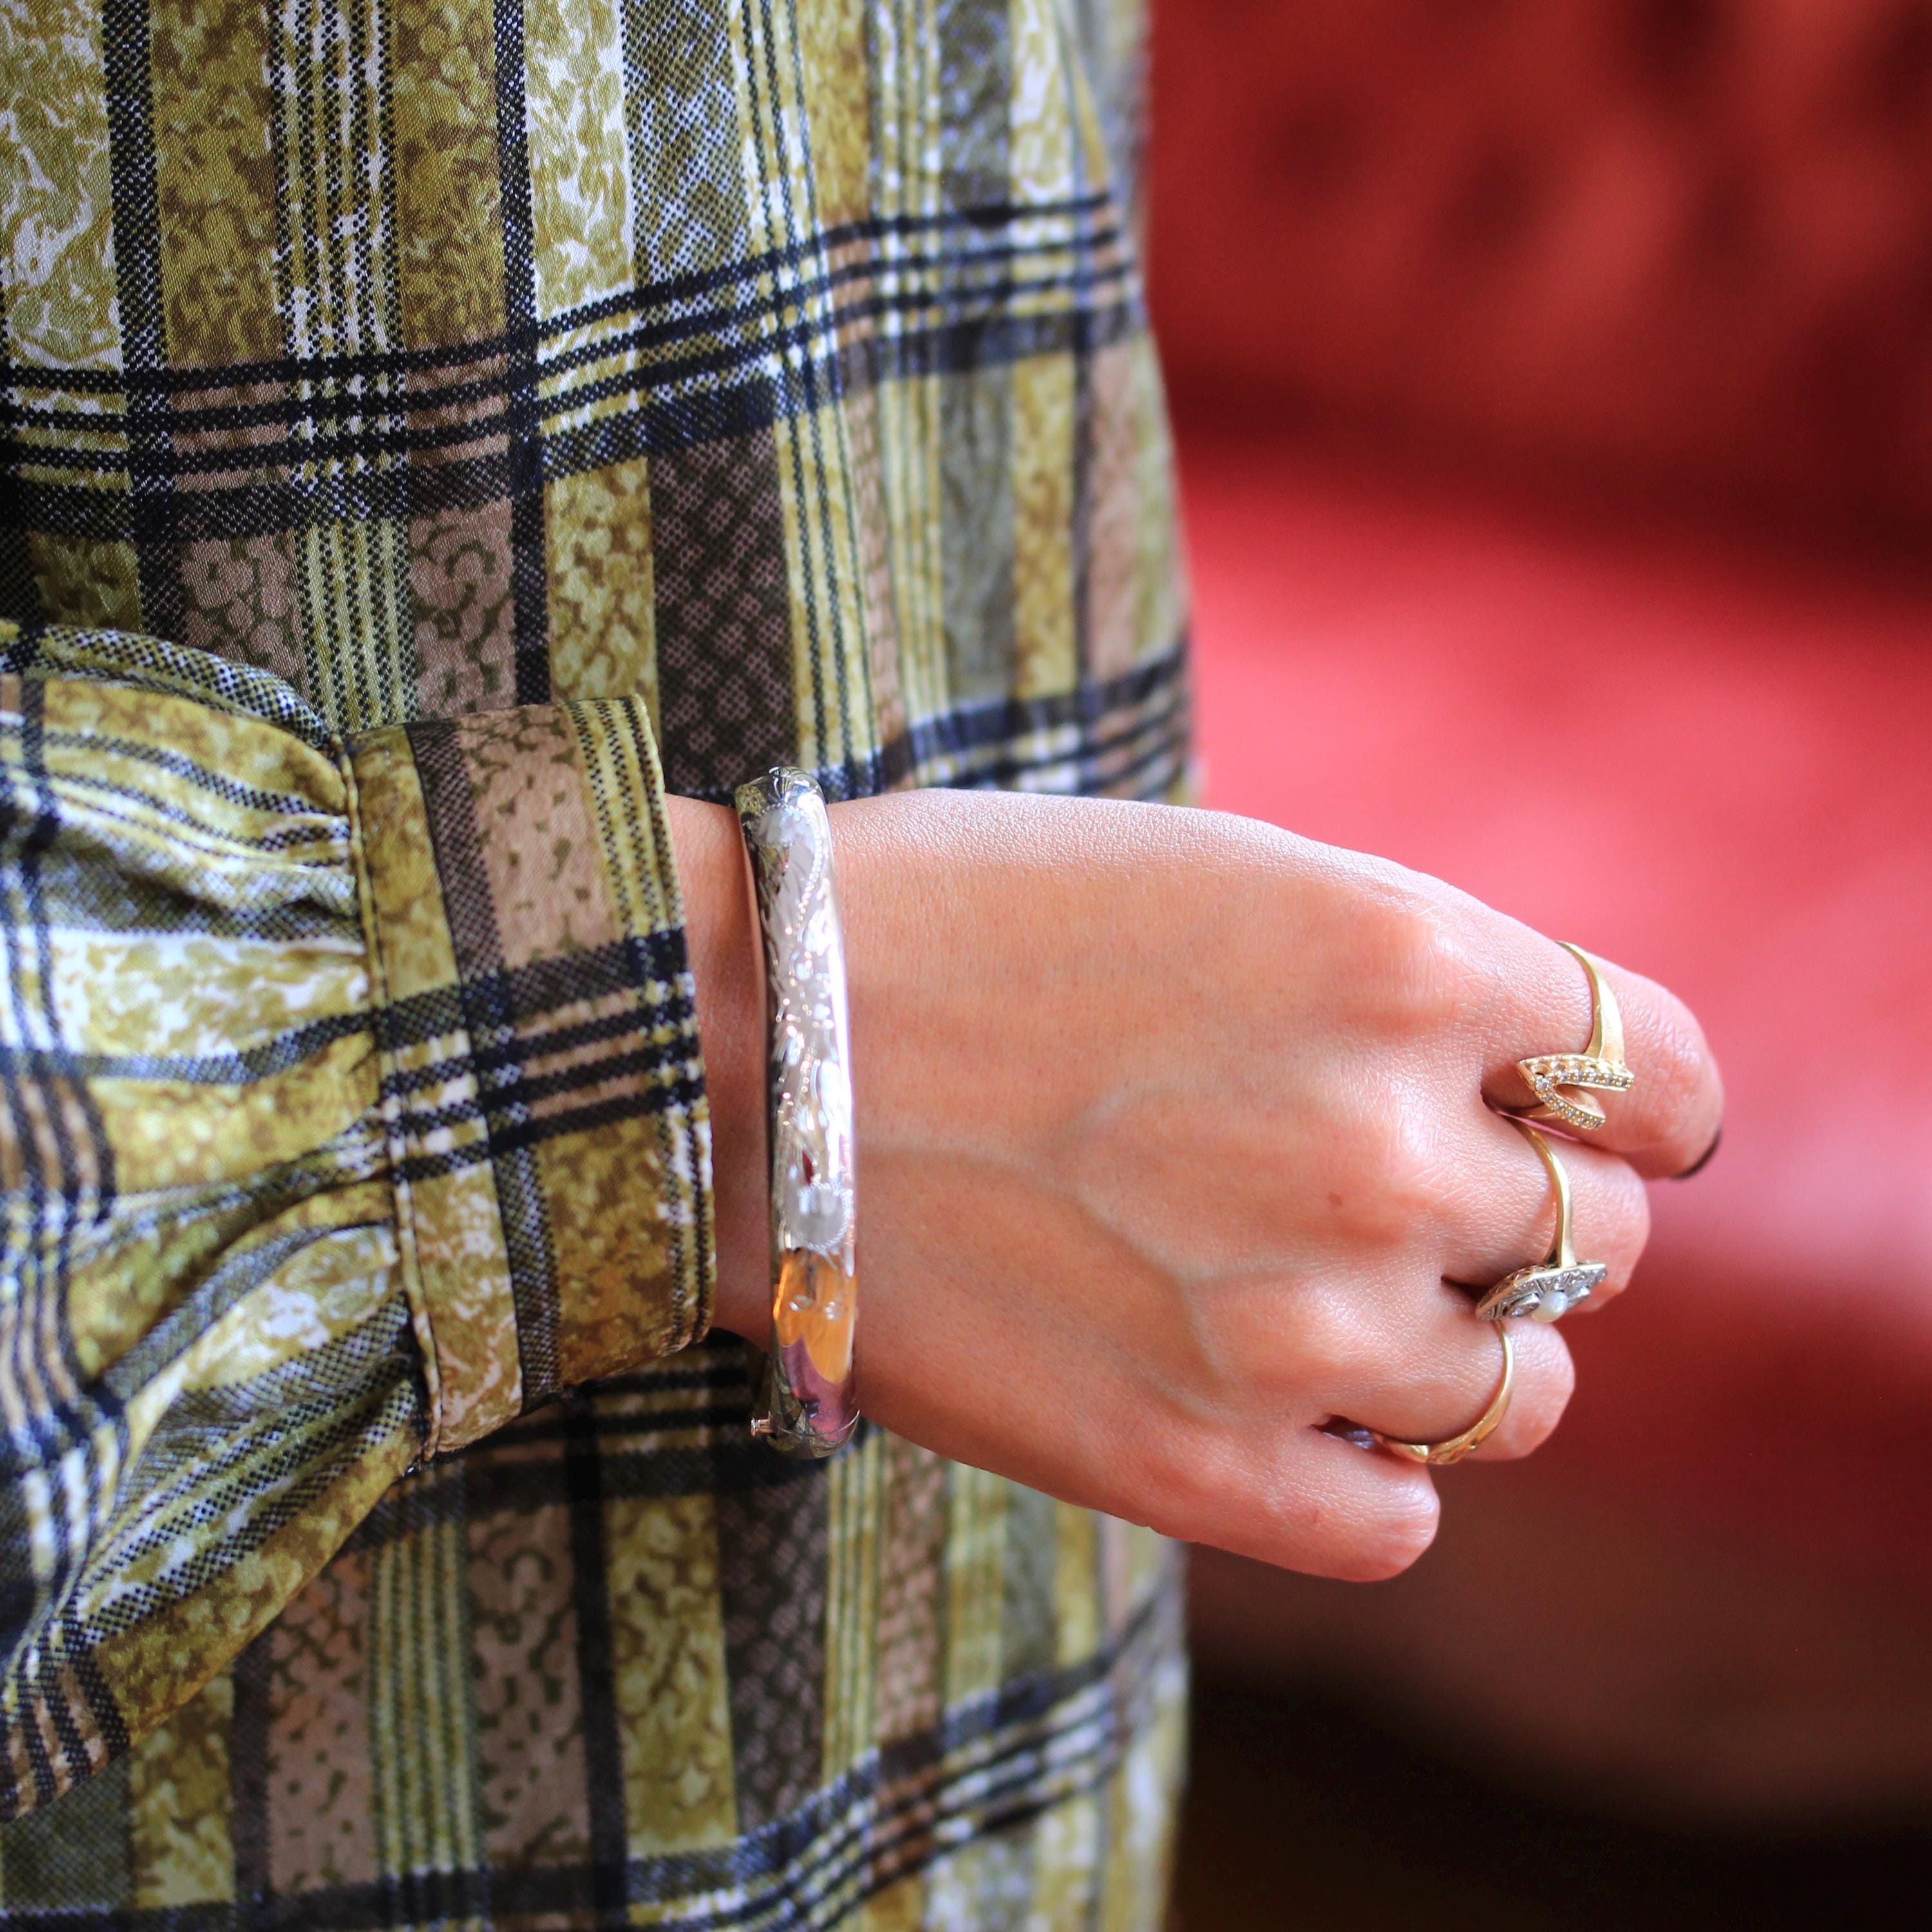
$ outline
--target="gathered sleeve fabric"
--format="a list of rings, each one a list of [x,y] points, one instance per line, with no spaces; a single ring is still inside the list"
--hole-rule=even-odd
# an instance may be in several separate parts
[[[648,712],[635,699],[541,705],[338,737],[280,680],[146,637],[0,623],[0,1818],[42,1804],[154,1727],[242,1648],[323,1564],[390,1485],[423,1458],[460,1448],[554,1394],[683,1346],[708,1324],[712,1264],[708,1122],[676,886]]]

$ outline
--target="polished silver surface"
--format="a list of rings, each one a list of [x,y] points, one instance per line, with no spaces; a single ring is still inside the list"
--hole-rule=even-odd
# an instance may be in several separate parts
[[[783,766],[738,788],[735,800],[750,860],[766,958],[773,1328],[766,1385],[752,1430],[782,1450],[806,1456],[825,1456],[849,1440],[859,1419],[854,1360],[856,1302],[853,1108],[844,948],[833,884],[831,832],[823,796],[808,773]]]

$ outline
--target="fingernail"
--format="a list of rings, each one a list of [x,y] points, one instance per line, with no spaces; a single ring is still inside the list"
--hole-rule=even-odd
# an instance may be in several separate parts
[[[1720,1123],[1707,1149],[1695,1162],[1673,1178],[1680,1180],[1687,1180],[1698,1174],[1708,1166],[1718,1151],[1723,1137],[1723,1126]]]

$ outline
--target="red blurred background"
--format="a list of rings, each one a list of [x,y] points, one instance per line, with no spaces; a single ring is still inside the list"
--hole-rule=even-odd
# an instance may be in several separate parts
[[[1530,1465],[1455,1472],[1438,1547],[1396,1585],[1354,1590],[1204,1556],[1196,1568],[1203,1702],[1185,1922],[1291,1924],[1292,1912],[1225,1914],[1270,1857],[1316,1858],[1292,1830],[1238,1821],[1291,1815],[1373,1880],[1334,1899],[1364,1932],[1424,1904],[1439,1925],[1706,1924],[1700,1873],[1772,1873],[1779,1891],[1754,1922],[1809,1924],[1799,1851],[1846,1924],[1921,1923],[1924,1912],[1844,1916],[1847,1886],[1932,1861],[1932,7],[1918,0],[1173,0],[1156,12],[1149,242],[1152,298],[1174,398],[1195,586],[1201,731],[1208,802],[1402,860],[1673,985],[1704,1017],[1731,1094],[1724,1147],[1706,1175],[1655,1190],[1652,1257],[1613,1316],[1570,1323],[1582,1385],[1558,1442]],[[1477,1792],[1599,1876],[1559,1912],[1384,1825],[1402,1779]],[[1675,1880],[1682,1920],[1604,1873],[1604,1849]]]

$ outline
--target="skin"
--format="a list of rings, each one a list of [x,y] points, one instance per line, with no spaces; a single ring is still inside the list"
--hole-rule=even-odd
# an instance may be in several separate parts
[[[860,1207],[860,1386],[869,1416],[940,1453],[1178,1536],[1324,1576],[1370,1580],[1399,1573],[1432,1540],[1438,1503],[1429,1472],[1333,1433],[1340,1421],[1418,1441],[1453,1436],[1488,1405],[1500,1367],[1494,1334],[1470,1317],[1470,1292],[1547,1250],[1555,1210],[1534,1151],[1492,1108],[1529,1104],[1517,1059],[1582,1047],[1590,1030],[1589,990],[1576,962],[1550,940],[1432,878],[1227,814],[1098,800],[926,790],[832,807],[851,1001]],[[670,820],[683,886],[715,1132],[722,1325],[762,1343],[769,1335],[760,968],[736,820],[726,808],[673,799]],[[1720,1081],[1695,1018],[1662,987],[1612,966],[1636,1086],[1607,1100],[1610,1124],[1588,1145],[1565,1142],[1581,1251],[1611,1268],[1587,1316],[1625,1286],[1648,1232],[1643,1178],[1682,1172],[1709,1146],[1723,1110]],[[1570,1354],[1557,1328],[1518,1322],[1516,1395],[1484,1456],[1525,1456],[1556,1426],[1574,1384]]]

